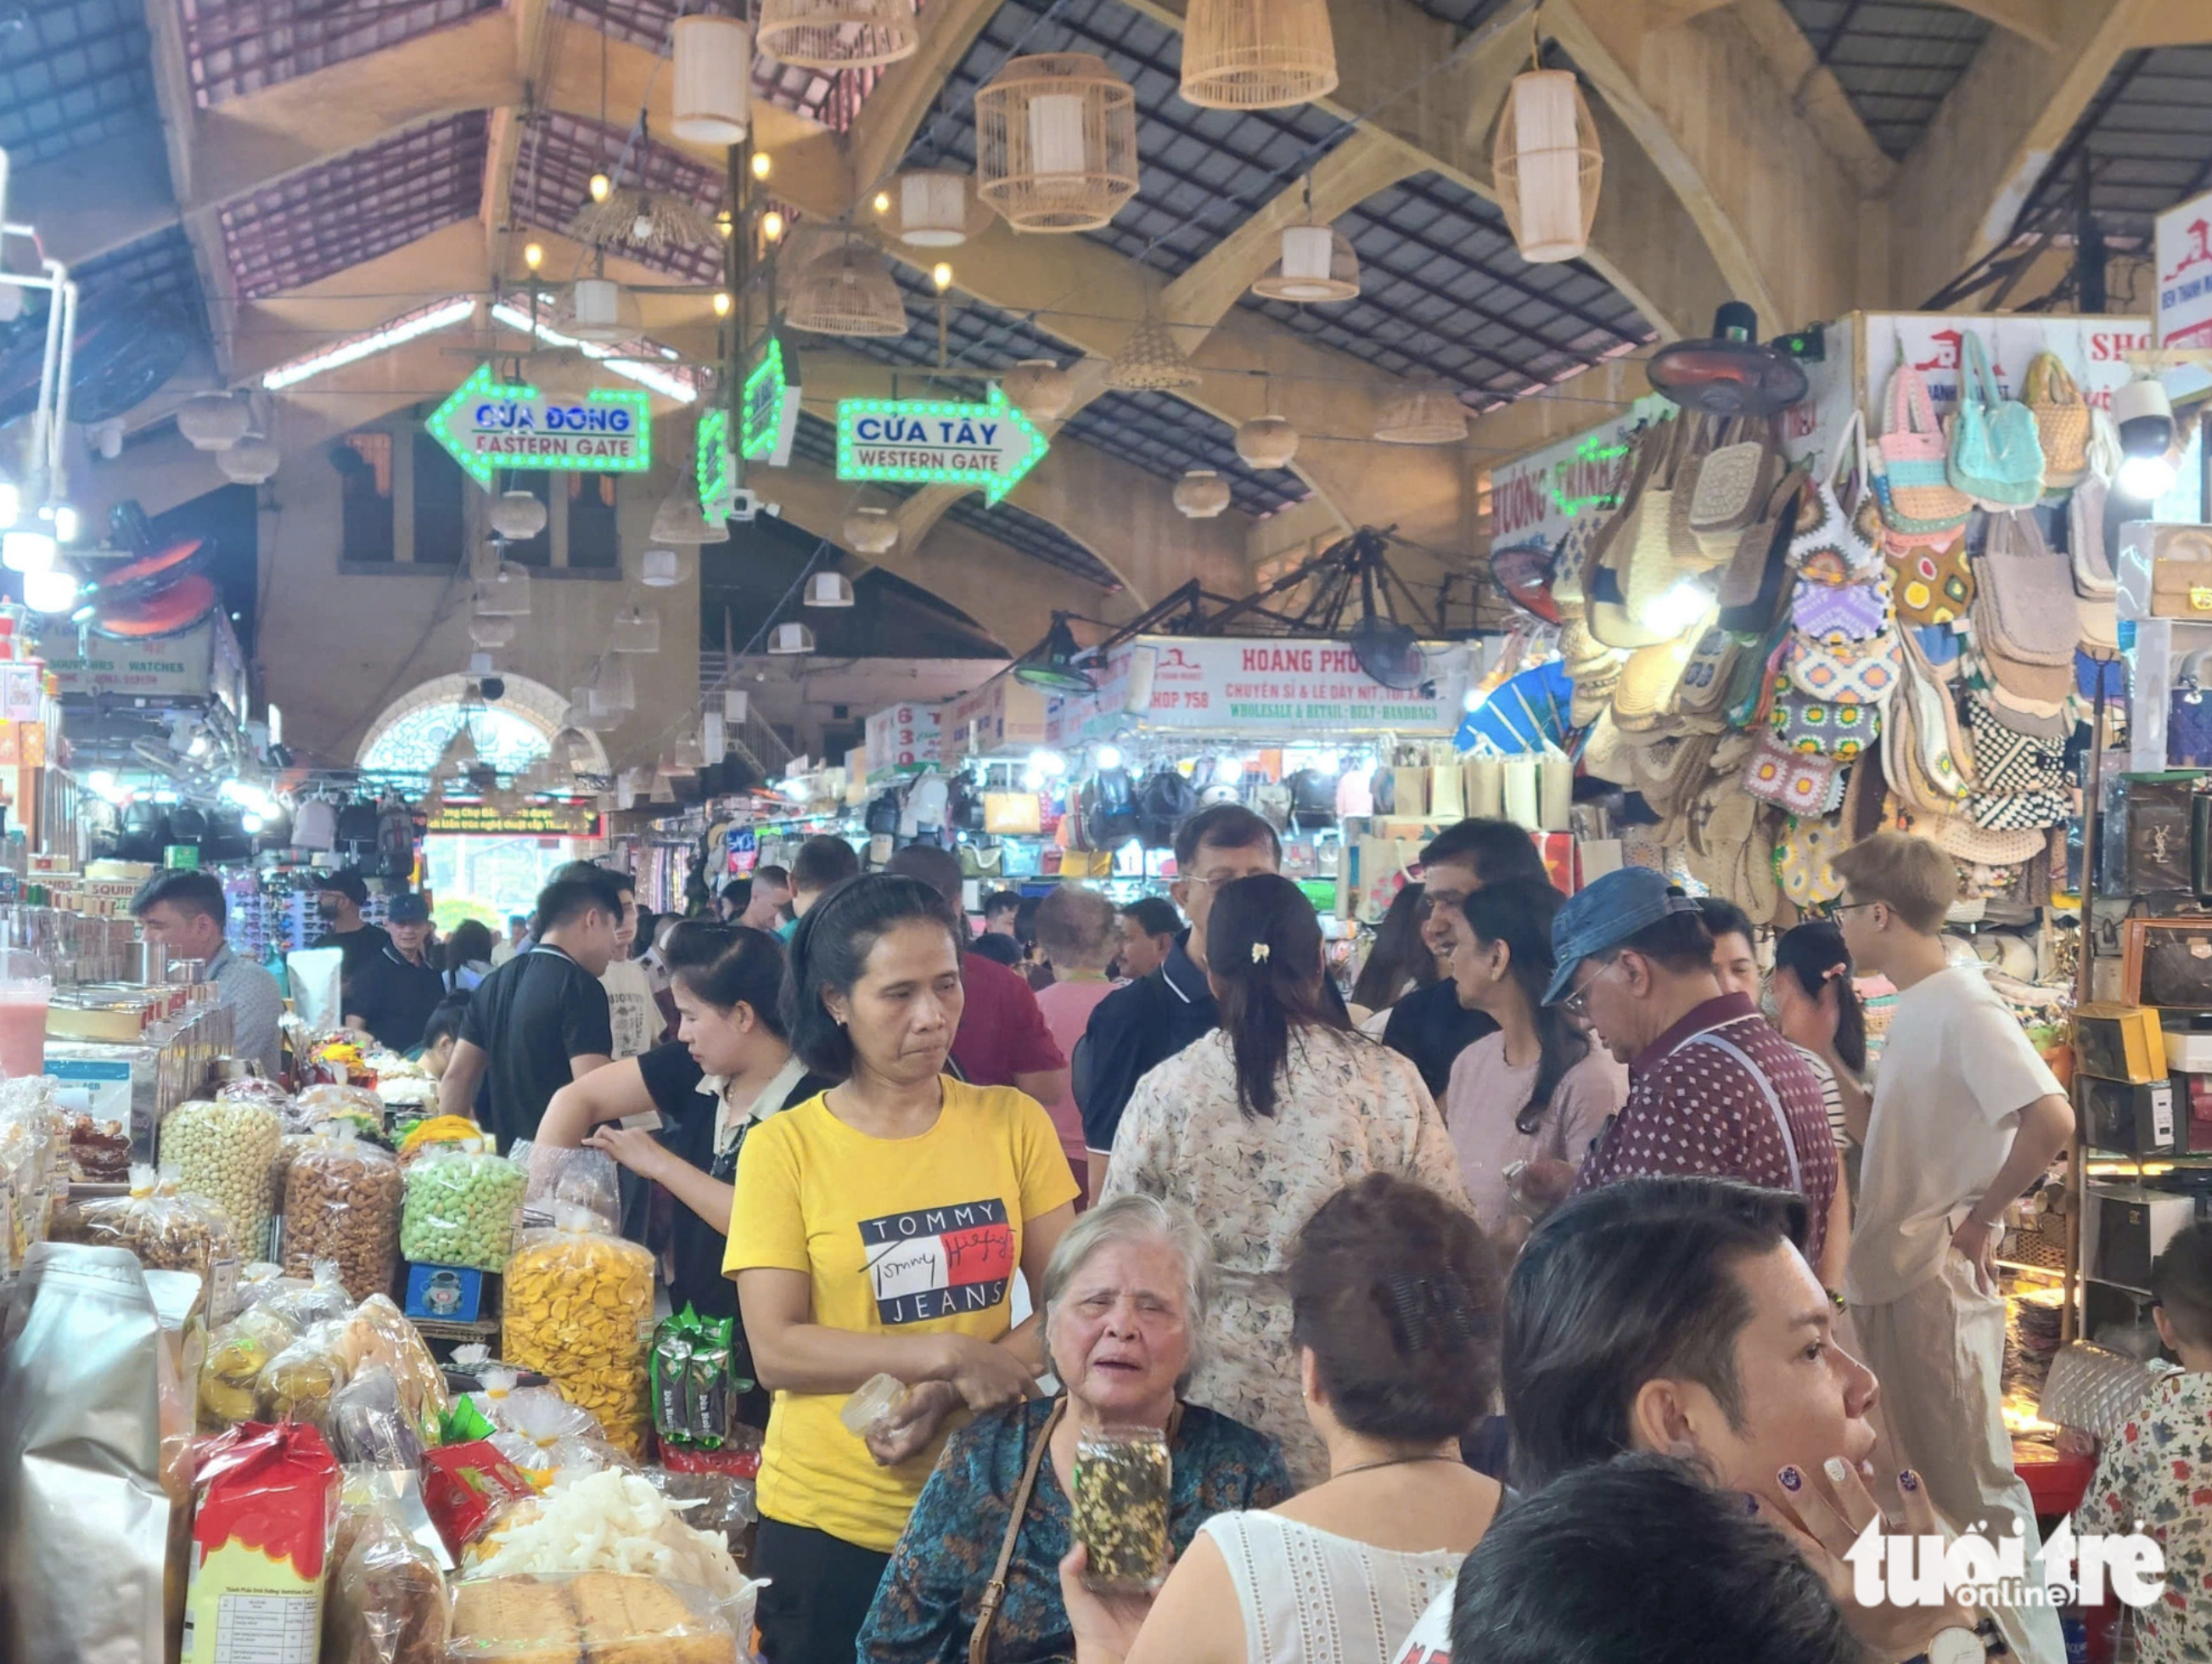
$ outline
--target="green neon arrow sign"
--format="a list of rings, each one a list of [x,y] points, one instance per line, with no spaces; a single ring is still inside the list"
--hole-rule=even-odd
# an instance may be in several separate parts
[[[592,388],[582,399],[546,398],[532,386],[499,384],[488,364],[481,364],[425,423],[427,430],[478,484],[490,490],[498,468],[643,472],[651,467],[651,421],[648,395],[643,389]]]
[[[1048,452],[1049,443],[1033,422],[994,383],[988,403],[852,399],[839,402],[837,418],[837,477],[840,480],[959,485],[981,488],[992,505],[1001,500]]]
[[[727,441],[728,413],[724,407],[714,406],[702,413],[697,428],[696,467],[697,486],[702,510],[711,516],[718,503],[726,515],[728,504],[723,500],[730,489],[732,470]]]

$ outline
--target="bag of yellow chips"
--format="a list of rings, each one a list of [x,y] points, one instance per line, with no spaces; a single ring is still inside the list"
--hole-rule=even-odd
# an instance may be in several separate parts
[[[647,1356],[653,1297],[652,1255],[643,1247],[602,1231],[600,1221],[587,1209],[567,1203],[556,1209],[554,1228],[526,1233],[506,1265],[501,1355],[507,1363],[546,1374],[562,1397],[596,1415],[610,1442],[633,1458],[641,1454],[649,1419]]]

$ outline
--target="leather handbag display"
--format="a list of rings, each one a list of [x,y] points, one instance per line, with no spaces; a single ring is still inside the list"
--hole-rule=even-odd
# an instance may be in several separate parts
[[[2026,507],[2039,501],[2044,490],[2044,455],[2036,418],[2025,404],[2004,399],[1990,368],[1979,336],[1970,329],[1961,331],[1960,398],[1953,422],[1946,468],[1949,482],[1979,505],[1994,510]]]
[[[1947,470],[1948,442],[1938,424],[1923,381],[1911,365],[1901,362],[1891,377],[1887,423],[1875,447],[1881,465],[1877,478],[1886,525],[1899,532],[1913,535],[1939,533],[1963,525],[1972,510],[1972,501],[1950,481]]]
[[[2023,402],[2033,418],[2044,460],[2044,486],[2046,492],[2059,492],[2076,487],[2089,474],[2088,449],[2091,429],[2090,409],[2064,364],[2055,353],[2045,350],[2031,362],[2023,387]]]

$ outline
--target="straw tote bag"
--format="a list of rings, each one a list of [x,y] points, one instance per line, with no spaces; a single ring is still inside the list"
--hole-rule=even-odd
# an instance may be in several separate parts
[[[2055,353],[2045,350],[2032,361],[2023,388],[2024,402],[2034,420],[2044,459],[2044,484],[2046,493],[2067,491],[2081,484],[2089,473],[2088,449],[2091,430],[2090,409],[2065,366]]]
[[[1893,531],[1918,537],[1943,533],[1963,525],[1972,510],[1972,501],[1950,481],[1947,470],[1948,442],[1936,420],[1924,381],[1909,363],[1899,363],[1890,381],[1887,420],[1875,447],[1881,466],[1877,479],[1885,522]]]

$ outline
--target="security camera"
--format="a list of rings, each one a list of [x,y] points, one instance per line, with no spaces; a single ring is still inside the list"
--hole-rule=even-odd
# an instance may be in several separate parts
[[[2172,446],[2175,428],[2170,398],[2160,381],[2139,375],[2125,383],[2113,393],[2112,412],[2124,453],[2134,457],[2163,455]]]
[[[496,702],[503,698],[507,689],[503,678],[497,675],[488,675],[482,679],[479,685],[482,694],[487,702]]]

